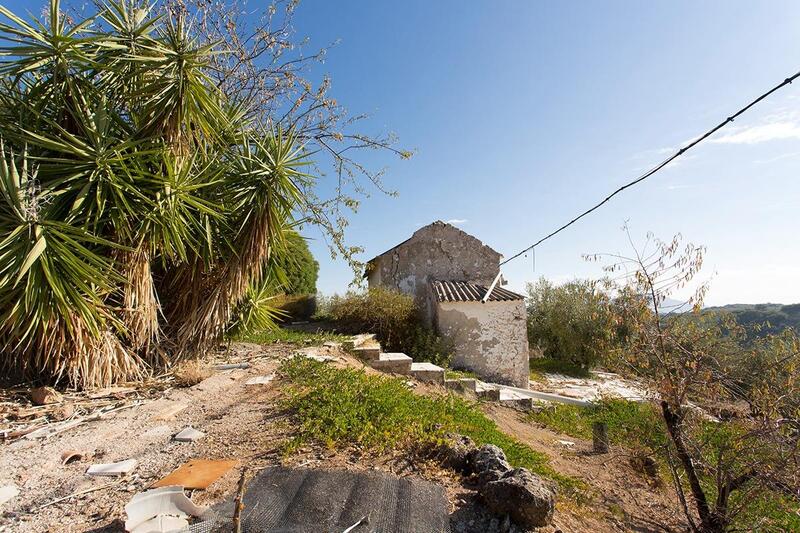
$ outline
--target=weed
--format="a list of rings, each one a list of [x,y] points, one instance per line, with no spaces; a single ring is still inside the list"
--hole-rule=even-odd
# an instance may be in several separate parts
[[[445,375],[446,379],[460,379],[464,378],[475,379],[479,379],[478,375],[471,371],[465,370],[447,369]]]
[[[607,424],[609,438],[612,444],[623,444],[629,448],[655,450],[663,447],[667,442],[660,416],[654,405],[646,402],[635,402],[614,398],[601,400],[587,407],[563,404],[556,404],[544,410],[529,415],[532,420],[551,428],[560,433],[584,439],[592,439],[592,423],[603,422]]]
[[[300,330],[285,328],[278,328],[271,330],[267,330],[243,336],[237,339],[238,340],[260,344],[282,343],[312,346],[321,345],[327,342],[342,342],[349,339],[349,336],[341,335],[323,331],[319,331],[312,333]]]
[[[556,481],[565,492],[577,498],[584,494],[586,487],[581,481],[555,472],[550,465],[546,456],[500,431],[495,424],[475,404],[455,395],[421,396],[410,391],[402,379],[367,374],[360,369],[339,369],[306,359],[296,358],[283,363],[281,371],[291,383],[285,405],[295,413],[298,427],[297,434],[286,444],[286,452],[292,452],[310,442],[318,442],[332,448],[353,444],[368,449],[379,451],[401,448],[409,450],[439,443],[446,433],[453,432],[468,436],[478,444],[493,444],[503,448],[511,465],[525,468]]]

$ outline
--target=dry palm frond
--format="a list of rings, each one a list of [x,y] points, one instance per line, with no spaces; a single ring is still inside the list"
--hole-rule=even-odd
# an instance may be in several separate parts
[[[234,251],[211,277],[213,285],[198,308],[190,310],[177,332],[178,345],[201,354],[221,338],[233,317],[233,310],[251,286],[259,284],[275,245],[283,239],[286,224],[301,199],[300,182],[309,178],[298,169],[308,163],[305,153],[292,134],[271,131],[264,139],[245,139],[242,155],[231,168],[229,179],[230,200],[239,218],[239,229],[234,240]]]
[[[157,345],[160,333],[159,320],[160,307],[152,276],[150,255],[143,245],[132,252],[122,251],[118,260],[122,274],[126,279],[123,289],[123,318],[130,347],[135,351],[142,353],[147,357],[158,352],[150,349]],[[158,365],[162,361],[151,361]]]

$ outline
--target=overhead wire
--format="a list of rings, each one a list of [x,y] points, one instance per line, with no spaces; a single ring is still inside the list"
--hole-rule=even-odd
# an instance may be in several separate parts
[[[501,262],[501,266],[521,256],[571,226],[584,217],[601,207],[623,191],[647,179],[690,150],[736,119],[752,107],[782,88],[790,84],[800,76],[799,71],[759,96],[717,125],[702,135],[694,139],[687,145],[679,149],[675,153],[633,180],[620,187],[607,196],[603,200],[576,216],[566,223],[516,254]]]

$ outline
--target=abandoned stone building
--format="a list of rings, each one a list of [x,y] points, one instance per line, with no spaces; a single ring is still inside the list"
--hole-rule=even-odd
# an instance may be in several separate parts
[[[528,347],[524,301],[523,296],[504,289],[494,280],[499,279],[501,254],[465,232],[447,223],[437,221],[416,231],[411,237],[368,262],[366,271],[369,287],[386,287],[414,296],[417,303],[423,311],[424,319],[442,335],[451,341],[455,350],[452,366],[473,371],[486,380],[526,388],[528,387]]]

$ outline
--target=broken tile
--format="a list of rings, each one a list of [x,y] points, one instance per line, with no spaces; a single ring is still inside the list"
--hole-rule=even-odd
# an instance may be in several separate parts
[[[188,404],[184,403],[176,403],[168,406],[160,412],[153,418],[156,420],[168,420],[172,419],[175,415],[188,407]]]
[[[248,379],[245,383],[245,385],[261,385],[270,383],[274,379],[274,375],[270,375],[268,376],[258,376]]]
[[[136,459],[130,459],[124,461],[106,464],[96,464],[92,465],[87,469],[86,474],[92,476],[118,476],[126,474],[135,468],[137,464]]]
[[[174,440],[182,442],[192,442],[204,436],[204,433],[189,426],[185,428],[178,433],[174,436]]]
[[[125,525],[126,531],[133,533],[162,533],[185,530],[188,525],[188,516],[201,516],[206,512],[207,508],[195,505],[185,494],[182,487],[171,486],[146,491],[135,495],[125,507],[127,518]]]
[[[184,464],[165,477],[153,484],[153,487],[180,486],[190,489],[205,489],[229,470],[239,463],[235,460],[210,460],[194,459]]]
[[[62,465],[67,465],[67,464],[81,460],[84,456],[84,453],[76,450],[65,450],[61,455],[61,461]]]
[[[14,484],[10,485],[0,486],[0,505],[1,505],[9,501],[15,497],[19,494],[19,490]]]

